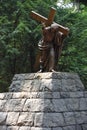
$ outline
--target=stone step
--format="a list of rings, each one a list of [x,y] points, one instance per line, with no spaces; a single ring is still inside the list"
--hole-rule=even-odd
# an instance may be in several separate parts
[[[4,112],[5,111],[10,112],[15,111],[13,112],[18,112],[22,111],[25,112],[27,111],[32,112],[36,111],[34,112],[65,112],[78,111],[87,110],[87,98],[83,97],[85,98],[81,97],[83,98],[79,97],[81,98],[62,98],[56,99],[52,98],[46,99],[36,98],[38,99],[30,98],[32,99],[28,98],[16,98],[16,100],[13,96],[13,98],[0,100],[0,112]]]
[[[84,123],[86,126],[87,122],[87,91],[83,91],[85,92],[78,92],[77,97],[73,92],[69,92],[71,96],[67,97],[63,97],[59,96],[60,94],[61,93],[52,92],[57,96],[55,99],[55,96],[53,97],[48,96],[47,98],[48,93],[45,93],[46,98],[44,98],[43,93],[45,92],[42,92],[41,91],[39,96],[36,96],[36,92],[30,92],[32,93],[25,92],[21,92],[15,93],[17,92],[11,93],[1,93],[0,96],[0,125],[6,125],[12,127],[12,125],[19,128],[21,126],[26,126],[33,127],[32,129],[39,127],[41,128],[41,127],[45,129],[49,129],[53,128],[55,130],[54,128],[57,127],[62,129],[64,126],[64,130],[68,126],[72,128],[75,127],[76,129],[76,125],[80,126],[82,127]],[[80,96],[81,94],[81,98]],[[41,94],[42,93],[42,95]]]
[[[44,128],[40,127],[36,127],[22,126],[3,126],[5,125],[0,126],[0,130],[87,130],[87,125],[85,124],[81,125],[72,125],[64,127],[60,127],[50,128],[42,127]]]
[[[68,98],[87,98],[87,91],[85,91],[87,90],[83,91],[69,92],[14,92],[0,93],[0,100],[15,99],[21,98],[21,99],[25,98],[32,99],[39,99],[37,98],[44,99],[61,99],[65,98],[63,99]]]

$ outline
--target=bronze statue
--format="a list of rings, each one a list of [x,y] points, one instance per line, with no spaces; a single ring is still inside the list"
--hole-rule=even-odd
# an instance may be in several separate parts
[[[41,40],[39,41],[38,45],[40,52],[39,62],[40,66],[40,70],[39,72],[49,71],[50,72],[54,72],[52,71],[56,70],[58,61],[61,54],[62,49],[63,45],[63,41],[64,39],[67,35],[69,31],[68,28],[66,28],[58,24],[53,22],[54,15],[56,10],[53,8],[52,7],[48,18],[48,19],[40,15],[33,11],[32,12],[32,17],[38,21],[41,21],[43,23],[42,32],[43,36]]]
[[[45,26],[42,28],[43,38],[39,41],[38,46],[41,54],[40,55],[40,61],[39,59],[40,65],[40,72],[46,71],[53,72],[55,69],[56,71],[57,65],[57,63],[61,54],[63,44],[63,40],[65,36],[64,35],[62,32],[60,32],[57,24],[52,24],[51,26],[45,27]]]

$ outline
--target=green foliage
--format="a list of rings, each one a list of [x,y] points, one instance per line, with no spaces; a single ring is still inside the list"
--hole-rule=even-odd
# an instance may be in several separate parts
[[[64,50],[62,54],[62,56],[59,63],[59,69],[62,71],[76,72],[80,75],[83,82],[86,88],[87,86],[87,40],[86,35],[87,37],[87,31],[86,27],[87,25],[87,21],[86,16],[87,18],[86,9],[81,12],[67,12],[66,16],[64,17],[64,21],[66,21],[66,25],[70,28],[70,33],[65,42]]]
[[[40,41],[41,36],[40,31],[41,33],[41,24],[37,22],[30,17],[30,13],[32,9],[33,10],[41,14],[46,17],[48,17],[49,11],[52,6],[56,8],[57,12],[55,17],[55,21],[65,26],[69,27],[70,31],[70,33],[66,40],[65,39],[64,47],[61,58],[58,65],[59,69],[59,71],[63,71],[76,72],[80,74],[83,81],[84,81],[85,87],[87,83],[87,54],[86,49],[87,51],[87,39],[86,41],[87,31],[86,27],[87,25],[87,16],[86,11],[87,13],[87,8],[86,6],[82,7],[80,12],[75,12],[74,13],[72,9],[65,9],[57,7],[56,2],[57,4],[57,0],[26,0],[16,1],[18,0],[13,1],[15,0],[6,1],[8,0],[4,0],[0,2],[0,53],[0,92],[7,91],[10,84],[12,78],[15,73],[27,73],[34,72],[34,64],[37,51],[37,46],[39,39]]]
[[[48,16],[48,13],[51,6],[55,5],[56,0],[55,1],[49,0],[48,1],[44,0],[45,1],[39,0],[20,0],[22,1],[14,0],[16,1],[12,0],[8,1],[6,0],[4,0],[0,2],[0,43],[0,85],[1,91],[7,91],[8,86],[10,85],[11,81],[12,78],[15,73],[23,73],[28,72],[26,73],[33,72],[34,72],[34,65],[36,54],[35,56],[37,49],[37,45],[38,41],[41,37],[40,31],[41,27],[41,25],[31,18],[30,15],[31,10],[34,10],[42,14],[44,14],[44,16]]]

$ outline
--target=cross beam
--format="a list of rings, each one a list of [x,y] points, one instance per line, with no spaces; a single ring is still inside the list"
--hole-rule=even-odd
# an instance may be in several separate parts
[[[56,22],[53,22],[54,19],[54,14],[55,16],[56,9],[52,7],[49,14],[48,18],[45,17],[33,11],[31,11],[31,17],[39,22],[45,23],[46,26],[49,26],[53,23],[54,23]],[[64,35],[68,35],[69,31],[69,29],[65,27],[62,26],[62,25],[55,23],[57,24],[58,28],[59,26],[59,31],[63,33]]]

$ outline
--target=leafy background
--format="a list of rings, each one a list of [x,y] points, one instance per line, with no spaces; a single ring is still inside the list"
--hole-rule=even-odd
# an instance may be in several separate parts
[[[48,17],[50,7],[55,7],[57,11],[55,17],[55,21],[60,24],[69,28],[70,30],[69,36],[65,39],[62,54],[58,64],[58,71],[67,72],[74,72],[79,74],[81,79],[84,84],[84,85],[87,89],[87,12],[87,4],[86,0],[81,1],[81,0],[78,1],[74,0],[65,0],[60,7],[57,6],[58,0],[8,0],[1,0],[0,3],[0,92],[3,92],[8,91],[8,88],[15,73],[28,73],[35,72],[34,69],[35,59],[38,51],[37,46],[39,39],[40,41],[41,35],[41,24],[37,22],[30,17],[30,12],[33,10],[37,12],[46,17]],[[69,2],[71,4],[72,1],[72,6],[73,7],[69,8],[67,6]]]

